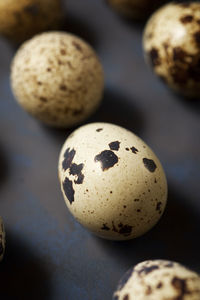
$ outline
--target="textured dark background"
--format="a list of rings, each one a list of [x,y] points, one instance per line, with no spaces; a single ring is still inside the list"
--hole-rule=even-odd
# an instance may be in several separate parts
[[[174,95],[155,78],[144,62],[141,43],[143,25],[130,24],[115,14],[101,0],[67,0],[67,29],[81,36],[93,45],[100,57],[105,70],[106,87],[103,103],[98,112],[88,121],[106,121],[115,123],[132,130],[146,141],[158,155],[166,171],[169,185],[169,199],[166,211],[162,219],[156,227],[144,236],[128,242],[113,242],[100,239],[90,234],[74,221],[67,209],[60,191],[57,175],[57,162],[60,149],[69,132],[47,128],[28,116],[15,102],[10,89],[9,80],[9,70],[14,51],[6,41],[0,40],[0,213],[5,222],[7,237],[7,246],[4,259],[0,266],[0,299],[20,300],[24,299],[71,300],[109,300],[121,275],[131,266],[143,260],[154,258],[164,258],[178,261],[200,272],[200,109],[199,101],[190,103]]]

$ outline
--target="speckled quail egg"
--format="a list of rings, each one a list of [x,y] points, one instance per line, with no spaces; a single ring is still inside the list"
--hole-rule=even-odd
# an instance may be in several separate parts
[[[1,216],[0,218],[0,261],[2,260],[4,255],[5,249],[5,232],[3,222]]]
[[[138,264],[133,268],[132,268],[124,275],[120,281],[116,292],[114,293],[113,300],[157,300],[155,299],[164,300],[200,300],[200,278],[198,274],[190,270],[178,263],[170,261],[164,260],[148,260]]]
[[[46,30],[53,29],[58,29],[62,19],[62,15],[61,0],[22,0],[18,1],[14,0],[8,0],[6,1],[0,1],[0,34],[1,34],[10,40],[15,43],[19,43],[31,37],[35,34]]]
[[[126,240],[134,238],[143,234],[156,224],[162,215],[165,208],[167,196],[167,187],[166,178],[162,167],[158,159],[152,151],[141,139],[131,132],[119,126],[107,123],[92,123],[83,126],[74,131],[67,139],[62,148],[59,160],[59,177],[64,198],[68,208],[74,217],[85,227],[95,234],[103,238],[115,240]]]
[[[147,17],[151,12],[157,8],[166,1],[162,0],[106,0],[106,2],[112,6],[117,12],[129,18],[138,19],[143,19]]]
[[[196,98],[200,97],[200,2],[176,2],[176,1],[166,5],[153,14],[146,26],[144,33],[144,37],[143,44],[146,58],[153,68],[155,73],[175,91],[187,97],[192,97]]]
[[[38,35],[23,44],[18,51],[12,63],[11,78],[11,83],[14,94],[18,102],[26,111],[39,120],[49,125],[57,127],[71,127],[81,122],[91,115],[97,109],[102,97],[104,83],[102,67],[93,49],[84,41],[78,37],[68,33],[60,32],[50,32]]]

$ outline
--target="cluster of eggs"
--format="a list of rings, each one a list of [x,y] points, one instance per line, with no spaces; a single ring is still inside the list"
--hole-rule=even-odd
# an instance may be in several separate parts
[[[68,137],[61,150],[58,165],[61,188],[67,207],[78,222],[95,234],[105,239],[118,240],[127,240],[140,236],[149,230],[158,222],[164,211],[167,199],[167,183],[164,171],[158,158],[144,141],[128,130],[117,125],[106,123],[93,123],[79,127]],[[50,126],[68,128],[84,122],[99,106],[103,95],[104,83],[103,68],[97,55],[90,45],[80,38],[72,34],[59,31],[51,31],[36,35],[21,46],[13,59],[11,70],[11,86],[17,101],[27,112],[42,122]],[[153,14],[146,26],[143,38],[143,44],[146,61],[152,66],[156,74],[174,90],[188,97],[198,98],[200,94],[200,4],[195,2],[173,2],[162,7]],[[174,299],[200,299],[200,276],[175,262],[160,260],[142,262],[133,268],[121,280],[117,289],[113,296],[113,300]],[[61,24],[63,15],[60,0],[24,0],[18,2],[14,0],[7,3],[3,1],[0,4],[0,33],[13,42],[20,43],[38,33],[51,29],[57,30]],[[123,15],[136,19],[143,19],[166,0],[107,0],[108,4]],[[0,260],[3,256],[5,247],[5,233],[2,221],[0,218]]]
[[[68,208],[78,221],[91,231],[104,238],[119,240],[130,239],[142,235],[156,224],[163,213],[167,198],[167,185],[165,175],[159,160],[147,145],[135,135],[123,128],[110,124],[99,123],[83,126],[77,130],[68,138],[61,151],[59,163],[59,175],[62,191]],[[52,31],[36,35],[21,46],[14,57],[11,69],[11,84],[13,92],[19,104],[30,114],[46,124],[56,127],[69,128],[86,120],[98,107],[102,98],[104,85],[103,68],[94,50],[84,41],[78,37],[71,34],[58,31]]]

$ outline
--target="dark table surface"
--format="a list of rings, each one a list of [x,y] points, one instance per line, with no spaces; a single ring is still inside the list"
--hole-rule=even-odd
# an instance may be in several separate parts
[[[18,106],[12,95],[9,83],[9,70],[14,51],[6,41],[0,39],[0,214],[5,222],[7,237],[7,245],[4,259],[0,266],[0,299],[20,300],[24,299],[73,300],[109,300],[122,274],[131,266],[146,259],[162,258],[178,261],[200,272],[200,108],[199,101],[193,102],[186,101],[171,93],[151,72],[144,62],[141,45],[143,25],[130,24],[115,14],[101,0],[68,0],[66,6],[68,30],[86,39],[97,51],[104,67],[106,83],[104,99],[101,108],[89,121],[106,121],[121,125],[135,132],[149,144],[161,160],[167,175],[169,186],[169,195],[167,208],[160,222],[146,235],[128,242],[113,242],[100,239],[90,234],[75,221],[68,211],[61,193],[57,176],[57,162],[60,149],[68,134],[68,130],[61,131],[45,127],[29,116]]]

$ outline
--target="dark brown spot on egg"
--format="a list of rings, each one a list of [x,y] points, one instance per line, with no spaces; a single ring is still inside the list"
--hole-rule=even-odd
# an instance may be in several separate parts
[[[156,265],[152,265],[152,266],[147,267],[149,266],[143,266],[138,272],[139,275],[143,274],[146,275],[154,271],[154,270],[158,270],[160,268]]]
[[[132,226],[128,225],[125,225],[121,223],[118,224],[118,226],[117,228],[112,220],[112,231],[113,231],[125,236],[129,236],[131,234],[132,230]]]
[[[163,42],[163,46],[166,53],[167,54],[169,46],[169,43],[167,42]]]
[[[66,55],[67,54],[65,49],[61,49],[60,51],[61,55]]]
[[[112,167],[118,162],[118,158],[113,151],[107,150],[102,151],[100,154],[99,154],[95,156],[94,160],[95,162],[99,162],[101,163],[101,167],[103,171],[107,170]]]
[[[75,192],[73,188],[73,184],[71,180],[70,180],[66,177],[63,183],[63,188],[66,196],[70,203],[71,205],[74,201],[74,194]]]
[[[156,287],[158,289],[162,288],[163,285],[162,282],[159,282]]]
[[[117,226],[119,227],[119,231],[118,232],[123,235],[125,236],[129,236],[131,234],[132,230],[132,226],[128,225],[124,225],[121,223]]]
[[[86,55],[82,57],[81,60],[84,61],[82,60],[87,60],[93,57],[93,55]]]
[[[84,110],[82,109],[84,108],[79,108],[81,109],[74,109],[73,114],[75,116],[82,114]]]
[[[102,224],[104,225],[100,228],[103,230],[109,231],[110,229],[106,224]]]
[[[148,285],[145,292],[146,295],[150,295],[152,293],[152,289],[151,286]]]
[[[123,300],[129,300],[129,295],[127,293],[123,298]]]
[[[172,280],[171,282],[173,286],[179,293],[178,296],[173,300],[182,300],[185,294],[189,294],[189,292],[187,288],[186,280],[184,279],[179,278],[175,276]]]
[[[174,82],[179,85],[185,85],[187,82],[187,75],[185,71],[182,67],[178,66],[174,65],[176,66],[174,66],[170,68],[169,69],[170,74],[173,79]]]
[[[61,86],[60,84],[60,90],[64,91],[68,90],[67,89],[66,85],[62,84]]]
[[[47,68],[47,72],[51,72],[51,68]]]
[[[39,100],[45,103],[48,101],[47,98],[43,97],[38,98],[41,99]]]
[[[173,50],[173,60],[176,61],[174,62],[179,61],[184,63],[187,56],[187,53],[180,47],[174,47]]]
[[[100,128],[96,129],[97,132],[99,132],[103,130],[103,128]]]
[[[115,141],[110,143],[109,144],[110,149],[114,151],[118,151],[120,146],[120,142],[119,141]]]
[[[181,16],[180,21],[184,24],[191,23],[193,20],[193,16],[191,15],[186,15],[182,17]]]
[[[74,163],[72,164],[71,164],[69,172],[70,175],[73,175],[78,177],[76,181],[75,179],[74,182],[76,184],[82,184],[84,179],[84,174],[83,176],[82,170],[84,166],[84,164],[80,164],[78,165]]]
[[[137,209],[137,212],[141,212],[141,209]]]
[[[146,169],[147,169],[151,172],[154,172],[157,167],[155,163],[152,159],[143,158],[143,162]]]
[[[171,268],[175,265],[174,264],[173,262],[170,262],[166,264],[165,263],[164,267]]]
[[[131,150],[129,148],[125,148],[126,152],[127,151]]]
[[[75,48],[79,51],[82,52],[83,50],[81,46],[78,42],[74,41],[72,43]]]
[[[149,55],[151,60],[151,62],[154,68],[155,67],[157,66],[160,65],[161,61],[160,63],[159,52],[155,47],[153,48],[149,51]]]
[[[161,209],[162,202],[158,202],[156,206],[156,211],[159,211],[160,214],[162,212]]]
[[[112,229],[114,232],[118,232],[117,228],[115,226],[114,221],[112,221]]]
[[[76,151],[74,149],[70,150],[70,148],[67,148],[64,154],[64,159],[62,163],[62,166],[64,170],[68,170],[66,169],[70,168],[72,162],[76,153]]]
[[[129,148],[131,149],[132,153],[137,154],[138,150],[134,147]]]
[[[148,39],[152,39],[153,37],[153,33],[149,33],[146,37]]]
[[[67,64],[70,69],[73,69],[73,67],[70,61],[67,61]]]

